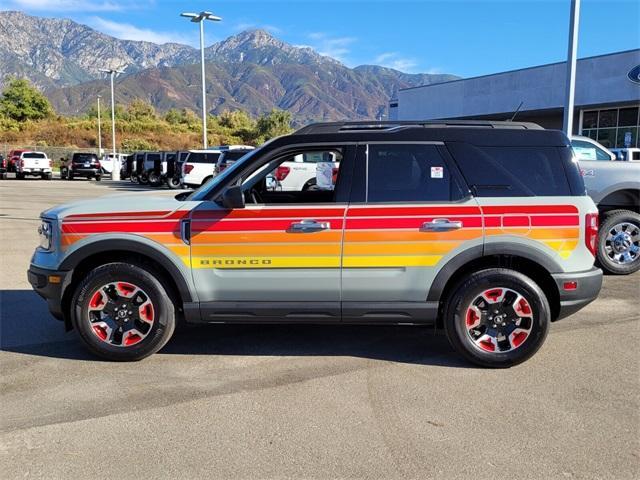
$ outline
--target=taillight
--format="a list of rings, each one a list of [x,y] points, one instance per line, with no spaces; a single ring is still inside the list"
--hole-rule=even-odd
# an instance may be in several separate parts
[[[595,257],[597,253],[598,239],[598,235],[599,217],[598,213],[590,213],[585,215],[585,242],[586,246],[591,253]]]
[[[274,177],[279,181],[282,181],[287,177],[290,172],[290,168],[285,166],[280,166],[276,168]]]
[[[219,166],[219,172],[221,172],[225,170],[227,166],[226,164],[222,164],[220,165]]]
[[[332,183],[335,185],[337,181],[338,171],[339,173],[339,168],[335,167],[332,170]]]
[[[189,174],[193,169],[194,167],[194,165],[186,164],[184,166],[184,172],[185,174]]]
[[[98,160],[96,163],[96,168],[101,168],[101,164]]]
[[[22,158],[20,161],[20,166],[23,167],[24,167],[24,161]]]

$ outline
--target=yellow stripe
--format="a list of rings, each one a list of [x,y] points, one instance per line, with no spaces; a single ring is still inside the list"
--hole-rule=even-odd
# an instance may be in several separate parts
[[[344,256],[343,267],[348,268],[367,267],[371,268],[392,267],[409,267],[432,266],[436,265],[442,257],[441,255],[425,255],[421,256]]]
[[[461,244],[461,242],[426,242],[404,243],[388,243],[380,242],[378,243],[357,243],[345,244],[344,249],[344,254],[348,256],[351,255],[383,255],[387,256],[404,255],[441,255],[449,252]]]
[[[191,267],[198,269],[248,269],[281,268],[340,268],[340,256],[317,257],[307,256],[305,257],[193,257],[191,261]],[[187,266],[189,265],[187,256],[182,258]]]

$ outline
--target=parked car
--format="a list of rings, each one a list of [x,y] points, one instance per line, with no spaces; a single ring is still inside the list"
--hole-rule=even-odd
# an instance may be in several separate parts
[[[229,145],[213,147],[207,150],[190,150],[188,155],[183,165],[182,176],[182,181],[185,186],[191,188],[196,188],[203,185],[215,176],[215,167],[222,152],[232,150],[243,150],[252,149],[253,147],[242,145]]]
[[[247,155],[194,193],[112,196],[59,206],[42,213],[40,244],[33,256],[27,277],[35,290],[48,301],[50,311],[77,332],[90,351],[110,360],[139,360],[159,350],[171,338],[178,317],[189,323],[256,323],[433,324],[443,327],[450,342],[467,360],[486,367],[508,367],[530,358],[543,344],[551,322],[575,313],[598,296],[603,272],[593,266],[597,245],[598,210],[586,191],[566,135],[528,123],[455,121],[410,123],[333,123],[312,125],[271,141]],[[268,191],[266,176],[301,153],[332,155],[341,159],[334,190]]]
[[[27,149],[16,149],[9,151],[7,158],[7,173],[13,173],[17,172],[17,165],[19,160],[22,153],[28,151]]]
[[[217,175],[223,171],[245,155],[255,149],[252,147],[248,147],[246,148],[242,148],[223,151],[218,158],[214,168],[214,176]]]
[[[127,155],[119,153],[113,154],[114,153],[109,153],[104,155],[100,162],[103,174],[112,175],[114,168],[118,168],[122,169],[122,167],[127,157]]]
[[[572,148],[578,160],[584,160],[589,161],[593,160],[600,161],[612,161],[616,160],[616,155],[611,151],[596,141],[588,137],[580,136],[571,136],[571,142]]]
[[[182,179],[182,167],[189,153],[188,151],[174,151],[173,161],[171,161],[171,157],[167,156],[167,165],[166,182],[170,189],[175,189],[183,188]]]
[[[135,154],[126,155],[122,162],[120,176],[121,180],[125,180],[130,178],[133,170],[133,165],[135,157]]]
[[[616,160],[623,161],[640,161],[640,148],[621,148],[617,149],[612,149],[612,152],[616,155]]]
[[[29,151],[25,151],[20,154],[19,160],[16,163],[16,179],[23,179],[27,176],[37,176],[47,180],[52,180],[52,163],[51,161],[44,152]]]
[[[6,179],[7,171],[7,162],[3,155],[1,153],[0,156],[0,179]]]
[[[103,173],[102,166],[96,154],[92,153],[77,152],[73,154],[71,159],[61,164],[60,171],[61,179],[72,180],[79,177],[101,181]]]

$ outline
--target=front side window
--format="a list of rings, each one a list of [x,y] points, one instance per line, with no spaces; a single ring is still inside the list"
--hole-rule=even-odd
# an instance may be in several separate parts
[[[609,161],[611,158],[604,150],[589,142],[581,140],[575,140],[575,139],[571,141],[572,148],[575,153],[578,160],[598,160]]]
[[[368,203],[377,202],[445,202],[458,200],[463,198],[463,193],[449,167],[435,145],[421,144],[371,144],[368,146],[367,175],[368,180],[366,197]]]

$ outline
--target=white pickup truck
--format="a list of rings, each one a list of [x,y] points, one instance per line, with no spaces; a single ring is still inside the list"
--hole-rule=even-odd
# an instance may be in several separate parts
[[[16,164],[16,179],[24,179],[26,175],[34,176],[38,176],[46,180],[52,180],[52,165],[51,161],[44,152],[24,151],[21,154],[19,159]]]
[[[574,152],[579,163],[587,192],[597,206],[600,214],[599,237],[597,259],[600,266],[609,274],[629,274],[640,270],[640,162],[614,161],[615,157],[603,146],[591,139],[574,136],[571,140]]]

